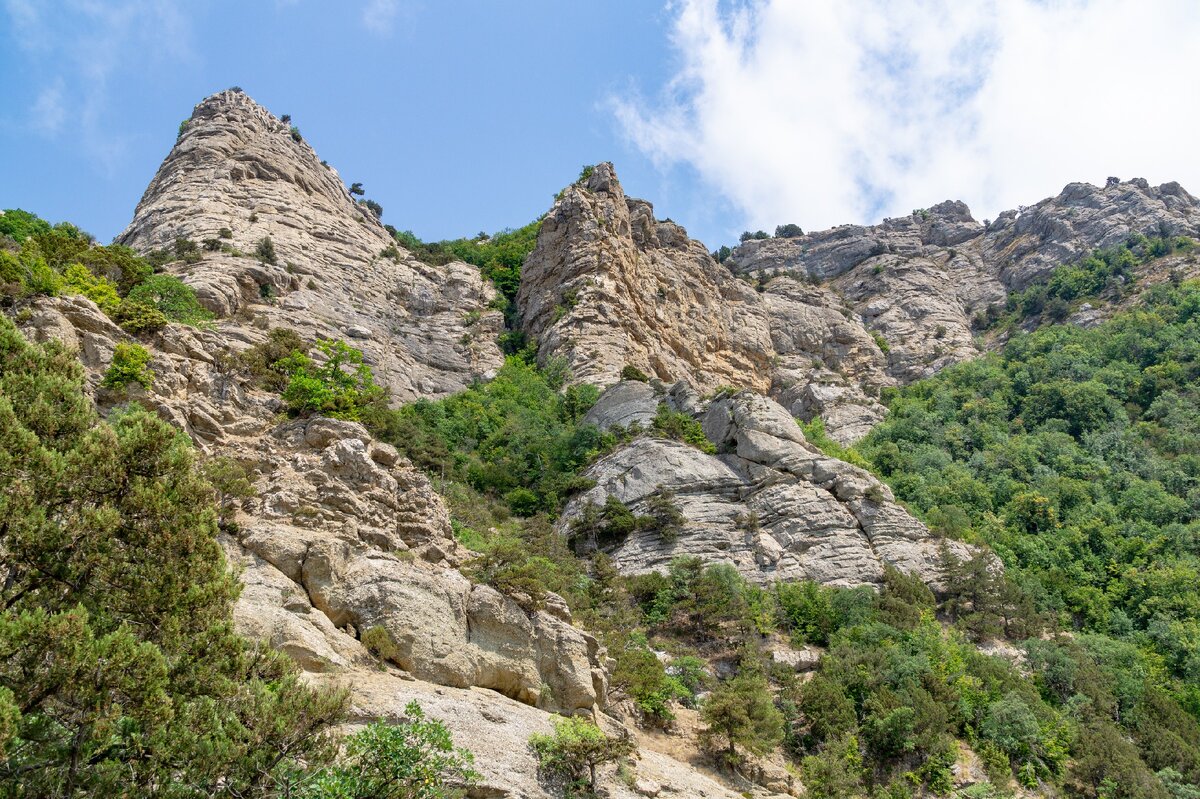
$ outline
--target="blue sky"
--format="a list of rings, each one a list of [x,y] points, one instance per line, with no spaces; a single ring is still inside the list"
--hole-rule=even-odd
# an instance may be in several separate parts
[[[426,0],[0,0],[0,207],[23,207],[55,221],[69,219],[106,241],[121,230],[194,103],[211,93],[237,84],[277,114],[288,113],[321,155],[385,207],[384,221],[432,240],[521,225],[547,210],[552,196],[588,162],[613,160],[628,193],[648,200],[711,247],[734,241],[740,231],[793,222],[812,230],[847,222],[869,223],[949,199],[966,200],[979,220],[1056,193],[1068,182],[1143,177],[1154,184],[1174,180],[1200,193],[1194,53],[1200,42],[1200,4],[1189,0]]]
[[[628,192],[655,200],[662,216],[673,212],[668,198],[692,195],[674,186],[686,169],[657,170],[622,133],[608,98],[666,74],[674,57],[665,44],[670,19],[659,4],[642,0],[396,3],[248,0],[238,2],[28,2],[6,4],[0,65],[7,96],[0,115],[0,207],[22,207],[54,220],[69,219],[106,241],[126,225],[142,192],[173,143],[178,124],[205,95],[237,84],[276,114],[289,113],[318,153],[385,207],[384,221],[430,240],[523,225],[548,209],[554,194],[588,162],[614,160]]]

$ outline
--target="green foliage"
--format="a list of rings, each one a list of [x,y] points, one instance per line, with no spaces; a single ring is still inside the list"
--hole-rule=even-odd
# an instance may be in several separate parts
[[[760,230],[755,232],[745,231],[740,235],[739,240],[740,242],[744,243],[751,240],[764,240],[770,238],[770,234],[764,231]]]
[[[627,364],[622,369],[620,375],[620,380],[629,380],[643,382],[649,382],[650,378],[646,373],[634,366]]]
[[[155,309],[162,313],[169,321],[192,325],[200,325],[212,319],[213,314],[201,306],[194,290],[173,276],[165,274],[156,274],[148,277],[131,289],[126,298],[130,302],[140,303]]]
[[[1174,677],[1195,681],[1200,674],[1181,642],[1200,640],[1200,556],[1193,545],[1200,528],[1200,397],[1195,379],[1199,376],[1200,287],[1188,283],[1158,286],[1148,292],[1146,307],[1119,315],[1099,328],[1045,327],[1032,334],[1014,337],[1002,352],[952,368],[900,391],[890,404],[889,417],[856,447],[913,510],[944,520],[952,509],[964,536],[988,542],[1008,565],[1011,582],[1029,594],[1041,611],[1055,614],[1081,629],[1106,632],[1117,613],[1138,645],[1160,654]],[[964,604],[983,603],[1001,587],[980,584]],[[985,582],[978,566],[962,579]]]
[[[686,413],[671,410],[664,404],[660,404],[652,424],[652,428],[656,434],[685,443],[703,452],[710,454],[716,454],[716,447],[705,435],[699,422]]]
[[[804,235],[803,231],[799,225],[792,223],[777,226],[774,234],[776,238],[796,238]]]
[[[764,754],[775,748],[783,739],[783,717],[772,701],[765,677],[751,672],[744,672],[720,684],[705,701],[701,709],[701,715],[707,726],[701,733],[701,739],[708,747],[720,747],[726,764],[731,767],[737,766],[741,759],[736,749],[740,747],[753,754]]]
[[[125,298],[118,306],[112,318],[124,329],[135,336],[155,332],[166,326],[169,320],[162,312],[152,305],[142,302],[135,301]]]
[[[327,762],[334,751],[327,731],[338,719],[346,698],[339,694],[317,694],[300,684],[283,656],[250,645],[233,632],[232,607],[239,589],[219,546],[212,488],[202,477],[188,439],[153,414],[137,408],[120,412],[101,423],[83,391],[83,368],[61,345],[27,345],[7,318],[0,317],[0,536],[0,558],[6,566],[0,594],[0,684],[1,794],[8,796],[270,796],[299,770]]]
[[[479,779],[472,767],[473,755],[465,749],[455,748],[449,731],[442,722],[427,717],[418,703],[410,702],[405,709],[405,717],[396,724],[373,723],[346,738],[344,761],[316,774],[296,792],[297,799],[456,799],[465,795],[467,789]]]
[[[302,136],[300,131],[297,126],[292,125],[289,129],[289,134],[293,141],[298,143],[302,142]]]
[[[509,357],[494,379],[437,402],[422,400],[395,411],[373,411],[363,418],[373,431],[431,474],[465,482],[477,490],[513,500],[513,510],[525,516],[537,511],[556,512],[569,492],[584,487],[577,475],[593,458],[613,445],[616,439],[580,422],[599,394],[592,386],[573,386],[560,393],[563,378],[551,369],[541,371],[517,357]],[[526,493],[512,493],[521,488],[537,496],[535,501]]]
[[[277,263],[277,256],[273,241],[269,236],[265,236],[256,243],[255,256],[261,262],[273,265]]]
[[[117,287],[113,282],[102,276],[97,276],[81,264],[69,264],[65,271],[65,290],[81,294],[94,302],[102,311],[111,316],[115,313],[121,302]]]
[[[1135,234],[1122,244],[1112,248],[1095,251],[1078,261],[1057,267],[1046,280],[1009,295],[1002,315],[998,308],[989,309],[978,326],[993,327],[1006,324],[1011,327],[1022,320],[1042,316],[1054,322],[1062,321],[1070,312],[1072,304],[1077,300],[1104,296],[1119,300],[1136,280],[1135,269],[1140,265],[1180,250],[1191,249],[1195,243],[1185,237],[1162,236],[1152,237]]]
[[[824,420],[819,416],[815,416],[810,422],[797,421],[803,432],[806,440],[827,455],[863,468],[869,468],[870,464],[853,449],[845,447],[827,435]]]
[[[580,717],[553,719],[553,735],[534,734],[529,743],[539,761],[541,769],[547,774],[564,780],[567,793],[572,796],[589,796],[595,793],[597,768],[607,763],[616,762],[629,755],[636,748],[633,740],[627,737],[612,737],[605,734],[593,721]]]
[[[400,656],[400,649],[386,628],[377,625],[368,628],[361,634],[360,641],[365,648],[382,661],[394,661]]]
[[[520,228],[501,231],[490,236],[426,243],[417,238],[411,231],[391,231],[396,240],[420,260],[435,265],[444,264],[454,260],[460,260],[479,267],[483,275],[490,280],[507,301],[506,316],[511,322],[515,317],[514,301],[519,287],[521,267],[526,256],[534,249],[541,223],[539,219]]]
[[[104,374],[101,385],[111,389],[122,389],[131,384],[137,384],[148,389],[153,384],[154,373],[148,366],[151,355],[141,344],[122,342],[116,344],[111,364]]]
[[[890,344],[880,332],[871,330],[870,333],[877,346],[884,355],[890,354]]]
[[[20,209],[6,209],[0,216],[0,236],[6,236],[19,243],[36,234],[46,234],[51,231],[51,227],[48,223],[31,213]]]
[[[371,370],[363,361],[362,352],[339,340],[318,339],[315,346],[324,358],[318,363],[301,351],[296,351],[271,365],[288,376],[289,381],[282,394],[290,414],[297,415],[318,414],[340,419],[359,420],[369,408],[381,404],[384,399],[384,390],[375,383]]]

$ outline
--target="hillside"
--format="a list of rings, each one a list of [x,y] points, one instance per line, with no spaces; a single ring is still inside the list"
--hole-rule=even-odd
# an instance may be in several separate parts
[[[1200,204],[1177,184],[1071,184],[1058,196],[983,224],[951,201],[879,225],[755,239],[716,254],[624,192],[610,163],[587,167],[538,221],[516,231],[432,244],[386,227],[286,123],[234,88],[199,103],[115,244],[100,247],[75,228],[11,210],[0,216],[0,270],[4,315],[0,413],[7,492],[0,537],[7,575],[0,638],[13,653],[44,644],[44,657],[7,662],[0,700],[0,783],[10,795],[154,794],[162,780],[192,774],[178,795],[315,796],[321,782],[339,778],[328,736],[377,721],[412,730],[411,701],[475,756],[472,797],[547,797],[574,791],[535,742],[567,717],[589,720],[613,763],[599,766],[601,793],[614,797],[1013,795],[1187,797],[1200,790],[1200,595],[1197,591],[1196,283]],[[163,668],[163,699],[99,685],[92,699],[67,691],[91,661],[45,645],[59,633],[44,617],[142,654],[130,673]],[[224,687],[198,686],[184,667],[215,633],[230,652],[274,651],[270,666],[210,666]],[[168,579],[178,558],[216,598],[203,606],[207,627],[185,625],[191,594]],[[88,472],[89,437],[151,448]],[[158,551],[144,546],[186,514],[195,537]],[[247,723],[252,701],[288,707],[272,732]],[[117,501],[101,481],[105,470],[151,482]],[[61,481],[76,470],[78,493],[20,492],[20,480]],[[181,723],[145,732],[151,707],[169,707]],[[195,709],[217,696],[245,728]],[[188,724],[214,744],[179,742]]]

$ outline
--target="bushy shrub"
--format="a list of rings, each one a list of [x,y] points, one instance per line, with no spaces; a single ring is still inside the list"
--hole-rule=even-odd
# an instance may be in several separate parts
[[[682,442],[711,455],[716,453],[716,447],[705,435],[699,422],[686,413],[671,410],[664,404],[660,404],[653,422],[652,427],[656,434]]]
[[[144,302],[139,302],[127,298],[122,300],[113,316],[114,320],[125,330],[134,335],[156,332],[166,326],[169,321],[165,315],[155,307]]]
[[[720,751],[727,766],[736,767],[741,760],[738,746],[753,754],[763,755],[774,749],[783,739],[783,717],[774,704],[767,680],[762,675],[746,672],[721,683],[704,702],[701,709],[701,715],[707,726],[701,733],[701,740],[707,746]]]
[[[148,366],[151,357],[149,352],[141,345],[134,343],[121,342],[116,345],[112,362],[103,377],[101,385],[113,389],[121,389],[131,384],[137,384],[149,389],[153,382],[154,373]]]
[[[116,285],[104,277],[98,277],[81,264],[72,264],[67,267],[64,277],[66,290],[79,293],[91,300],[105,313],[110,316],[114,315],[121,302],[121,298]]]
[[[622,369],[620,375],[621,380],[645,382],[649,382],[650,378],[647,374],[638,368],[632,365],[626,364]]]
[[[272,240],[269,236],[265,236],[256,243],[255,256],[259,261],[268,264],[275,265],[277,262],[277,257],[275,247]]]
[[[169,321],[196,326],[213,319],[213,314],[201,306],[193,289],[174,276],[163,274],[157,274],[150,276],[132,288],[126,297],[127,302],[143,304],[160,311]]]
[[[804,235],[803,231],[799,225],[789,223],[784,225],[777,226],[775,230],[775,238],[796,238]]]
[[[467,750],[454,747],[450,732],[441,721],[428,718],[415,700],[405,707],[405,717],[394,725],[375,721],[347,738],[344,743],[345,755],[342,761],[317,773],[303,784],[295,795],[300,799],[454,799],[480,778],[473,768],[473,755]]]
[[[599,766],[627,757],[636,747],[631,738],[607,736],[593,721],[580,717],[553,719],[553,735],[534,734],[530,739],[530,746],[533,750],[543,771],[566,781],[565,789],[573,795],[578,791],[596,792],[596,771]]]
[[[363,361],[362,352],[341,341],[318,339],[315,345],[325,358],[320,365],[303,353],[295,352],[278,363],[278,367],[289,376],[289,382],[282,394],[292,415],[319,414],[341,419],[358,420],[366,407],[379,403],[384,397],[383,389],[375,383],[371,370]]]
[[[0,762],[0,793],[29,796],[144,796],[170,785],[186,785],[199,795],[271,795],[304,769],[321,767],[335,752],[327,733],[344,711],[344,694],[317,694],[300,684],[286,656],[243,640],[233,632],[232,608],[240,587],[218,544],[213,488],[205,481],[188,437],[150,412],[134,406],[100,421],[84,388],[83,370],[75,356],[56,343],[38,347],[24,342],[8,319],[0,315],[0,496],[0,560],[6,565],[0,616],[0,716],[5,725]]]

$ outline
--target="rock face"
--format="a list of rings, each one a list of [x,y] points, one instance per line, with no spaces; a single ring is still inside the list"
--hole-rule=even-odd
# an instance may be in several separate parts
[[[935,586],[940,581],[939,548],[944,543],[896,503],[888,488],[865,471],[826,456],[806,442],[792,415],[776,402],[747,390],[713,400],[699,416],[706,434],[719,450],[713,456],[676,441],[641,437],[598,461],[585,475],[597,484],[570,502],[558,526],[564,535],[589,501],[600,505],[613,495],[636,513],[647,513],[650,497],[668,490],[687,521],[674,541],[666,541],[656,531],[635,531],[609,551],[616,568],[627,575],[665,569],[675,556],[698,556],[709,562],[729,562],[753,582],[810,579],[826,584],[848,586],[880,582],[885,563],[918,575]],[[955,542],[945,542],[957,555],[967,555],[966,547]],[[622,397],[629,395],[623,383],[608,391]],[[633,396],[627,404],[636,407],[645,401]],[[605,412],[611,419],[623,416],[613,412],[612,403]],[[677,405],[678,389],[665,400]]]
[[[310,672],[323,672],[370,666],[374,661],[358,641],[364,631],[380,626],[397,647],[393,661],[409,675],[445,685],[488,688],[545,710],[588,713],[604,704],[606,685],[602,651],[593,637],[571,625],[568,611],[526,613],[511,599],[465,578],[456,567],[463,555],[451,534],[449,514],[427,479],[387,445],[374,441],[360,424],[322,418],[276,423],[279,400],[246,384],[242,377],[222,372],[217,354],[223,347],[221,333],[171,325],[152,341],[154,384],[150,391],[112,392],[98,386],[116,343],[129,338],[87,299],[70,297],[39,299],[24,328],[33,339],[59,338],[78,349],[101,411],[132,398],[144,402],[188,432],[210,453],[235,459],[252,477],[257,496],[243,502],[235,517],[237,533],[224,542],[231,559],[241,567],[245,588],[236,611],[243,630],[285,651]]]
[[[703,391],[724,384],[748,385],[765,391],[769,385],[770,342],[765,313],[754,291],[718,265],[700,243],[688,238],[683,228],[669,221],[656,221],[650,203],[626,197],[610,163],[601,163],[582,182],[566,187],[542,223],[536,248],[525,261],[518,299],[525,332],[539,343],[540,354],[565,356],[577,381],[605,385],[616,382],[626,364],[667,381],[686,377]]]
[[[240,334],[275,326],[295,327],[306,337],[351,338],[399,401],[459,391],[474,378],[491,376],[503,360],[494,341],[503,324],[501,314],[490,307],[497,294],[476,268],[459,262],[437,267],[419,262],[394,243],[373,212],[355,203],[335,170],[321,162],[308,143],[294,139],[286,125],[239,90],[227,90],[201,101],[138,204],[133,220],[117,241],[143,252],[173,246],[177,238],[211,242],[224,249],[203,252],[199,263],[176,262],[168,269],[195,288],[203,304]],[[275,248],[274,264],[253,256],[267,237]]]
[[[751,388],[774,397],[800,419],[822,418],[831,436],[844,443],[859,439],[882,417],[879,389],[926,377],[949,365],[981,354],[971,328],[974,315],[1096,247],[1116,246],[1133,233],[1200,234],[1200,203],[1175,183],[1152,188],[1144,180],[1112,181],[1104,188],[1072,183],[1058,196],[985,224],[975,221],[964,203],[950,201],[871,227],[848,225],[796,237],[746,241],[721,265],[674,223],[655,221],[648,203],[625,197],[610,164],[600,164],[585,181],[565,189],[544,223],[536,252],[528,259],[519,302],[526,330],[539,344],[541,356],[565,355],[579,381],[610,385],[627,363],[667,382],[686,378],[704,394],[719,385]],[[744,280],[730,282],[729,270]]]

